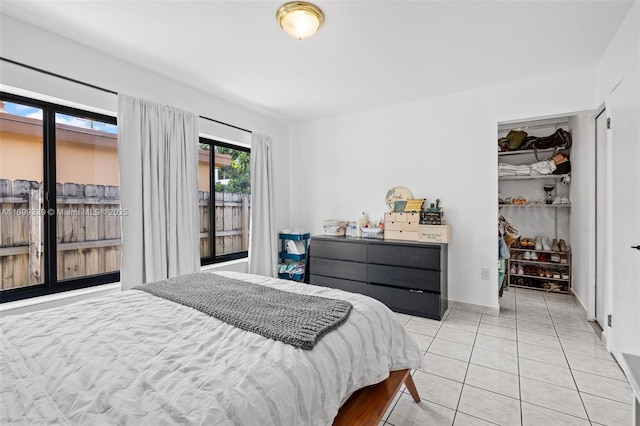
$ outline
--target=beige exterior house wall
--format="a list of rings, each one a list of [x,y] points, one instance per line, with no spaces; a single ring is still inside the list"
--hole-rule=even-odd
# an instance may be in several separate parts
[[[119,186],[119,178],[117,144],[117,135],[58,123],[56,150],[56,181],[60,183],[72,183]],[[41,120],[2,113],[0,117],[0,179],[19,180],[42,181],[43,163],[42,124]],[[209,155],[207,151],[200,151],[198,172],[199,182],[199,191],[209,192]],[[217,167],[229,165],[231,160],[229,155],[215,153],[215,162]]]

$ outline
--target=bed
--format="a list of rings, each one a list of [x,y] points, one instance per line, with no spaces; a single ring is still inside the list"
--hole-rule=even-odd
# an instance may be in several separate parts
[[[384,381],[394,371],[421,367],[421,353],[392,312],[378,301],[362,295],[272,278],[232,272],[216,272],[217,275],[292,292],[345,300],[353,305],[346,322],[321,338],[312,350],[305,350],[237,328],[192,308],[137,290],[131,290],[58,308],[1,319],[0,390],[0,424],[113,424],[330,425],[345,401],[358,389]]]

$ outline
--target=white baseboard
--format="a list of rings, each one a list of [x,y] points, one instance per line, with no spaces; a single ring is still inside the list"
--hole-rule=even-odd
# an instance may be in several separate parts
[[[495,307],[490,306],[473,304],[465,302],[455,301],[449,300],[449,308],[473,312],[478,313],[482,313],[495,316],[499,315],[500,310],[499,306]]]

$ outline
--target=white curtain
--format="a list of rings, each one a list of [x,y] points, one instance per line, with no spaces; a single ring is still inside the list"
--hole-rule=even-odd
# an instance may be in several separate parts
[[[198,192],[198,117],[194,114],[174,108],[119,94],[118,99],[118,143],[121,208],[127,210],[128,214],[122,218],[122,247],[121,280],[123,290],[135,285],[176,276],[200,270]]]
[[[255,274],[275,277],[277,268],[277,236],[275,232],[274,213],[272,154],[272,139],[268,136],[253,133],[251,149],[251,213],[250,235],[249,254],[249,272]]]

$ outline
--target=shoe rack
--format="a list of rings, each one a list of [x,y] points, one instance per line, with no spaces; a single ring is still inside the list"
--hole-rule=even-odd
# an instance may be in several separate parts
[[[563,240],[570,246],[569,226],[571,205],[570,200],[570,187],[571,177],[570,173],[565,175],[524,176],[500,176],[498,182],[499,191],[498,206],[499,214],[508,219],[521,234],[522,238],[529,238],[535,241],[537,237],[553,239],[557,241]],[[572,264],[570,251],[555,250],[536,250],[535,242],[533,246],[521,245],[510,247],[511,258],[507,260],[505,269],[506,286],[522,287],[544,291],[571,294]],[[549,136],[559,128],[571,131],[568,116],[558,118],[502,124],[498,128],[498,137],[503,137],[511,130],[524,130],[530,136]],[[552,157],[557,151],[553,148],[544,150],[518,150],[498,153],[498,162],[515,165],[532,164]],[[535,253],[534,259],[525,259],[526,253]],[[544,189],[553,186],[551,191]],[[562,150],[570,154],[570,150]]]
[[[506,272],[506,278],[509,286],[528,288],[552,292],[571,294],[571,251],[545,251],[526,248],[518,248],[510,247],[511,256],[507,263]],[[525,259],[526,253],[536,253],[537,260]]]

